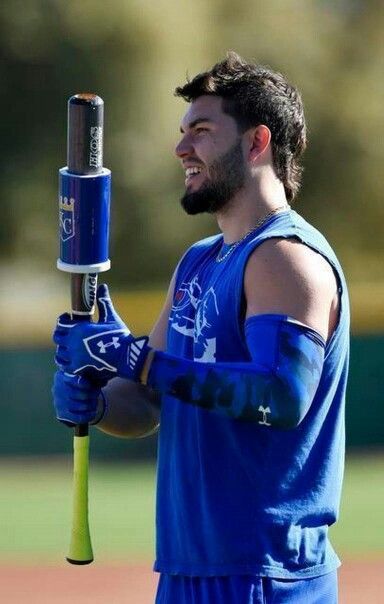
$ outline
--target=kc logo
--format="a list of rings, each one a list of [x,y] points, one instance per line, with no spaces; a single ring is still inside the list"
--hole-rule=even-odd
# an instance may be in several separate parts
[[[64,196],[60,196],[59,203],[59,212],[60,234],[60,239],[64,242],[75,236],[75,228],[74,213],[75,199]]]
[[[257,410],[263,414],[263,418],[262,421],[257,422],[261,425],[271,426],[271,422],[270,424],[267,420],[267,415],[271,413],[270,407],[269,406],[265,408],[264,408],[261,404]]]
[[[111,341],[106,343],[101,340],[97,343],[98,348],[99,346],[99,350],[100,354],[104,354],[107,352],[107,348],[111,346],[112,346],[116,349],[120,347],[121,345],[119,342],[119,337],[115,336],[113,336]]]

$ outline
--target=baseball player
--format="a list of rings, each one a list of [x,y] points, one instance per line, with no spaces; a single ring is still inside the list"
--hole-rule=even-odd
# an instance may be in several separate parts
[[[300,158],[306,146],[306,127],[300,94],[282,75],[260,65],[248,63],[231,51],[224,60],[175,90],[189,104],[182,119],[176,153],[185,173],[185,191],[180,204],[189,215],[205,212],[215,215],[221,233],[198,242],[187,250],[176,267],[163,310],[149,337],[135,337],[115,312],[106,285],[98,288],[99,322],[77,324],[68,314],[60,315],[55,332],[57,371],[53,390],[57,419],[70,424],[89,422],[111,435],[139,436],[159,428],[157,491],[157,540],[155,570],[160,573],[156,604],[335,604],[337,600],[337,569],[340,563],[328,539],[328,528],[337,520],[344,463],[344,408],[349,346],[349,312],[347,288],[340,264],[326,239],[290,207],[300,187]]]

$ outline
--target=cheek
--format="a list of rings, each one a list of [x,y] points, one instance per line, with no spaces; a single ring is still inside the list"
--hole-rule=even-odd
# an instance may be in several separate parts
[[[204,163],[211,163],[214,158],[220,153],[219,146],[219,142],[214,137],[206,135],[195,139],[194,144],[194,148],[197,155]]]
[[[212,169],[213,164],[215,163],[220,156],[220,152],[215,147],[211,145],[207,146],[201,152],[200,158],[204,165],[204,168],[207,174],[209,175]]]

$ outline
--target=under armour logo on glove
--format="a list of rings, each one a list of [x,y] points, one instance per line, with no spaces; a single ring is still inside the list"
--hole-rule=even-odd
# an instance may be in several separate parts
[[[114,346],[114,348],[116,348],[120,347],[119,338],[120,337],[114,337],[113,336],[112,341],[104,343],[101,339],[97,344],[98,348],[99,346],[100,354],[104,354],[107,352],[107,348],[110,346]]]
[[[93,359],[93,365],[94,369],[99,368],[99,370],[106,369],[115,372],[117,376],[117,365],[113,364],[113,360],[118,362],[120,354],[115,355],[116,350],[124,345],[125,338],[130,335],[129,330],[125,329],[110,331],[106,331],[84,338],[83,341],[84,346],[88,353],[90,359]],[[111,337],[112,332],[120,335],[114,335]],[[83,368],[79,367],[77,373]]]
[[[135,338],[116,312],[112,304],[107,285],[101,284],[97,291],[97,303],[99,314],[99,322],[75,322],[68,313],[60,315],[53,337],[54,341],[57,345],[56,358],[56,364],[67,373],[84,375],[92,379],[101,380],[108,380],[115,376],[119,376],[138,381],[146,357],[149,351],[148,342],[148,337]]]

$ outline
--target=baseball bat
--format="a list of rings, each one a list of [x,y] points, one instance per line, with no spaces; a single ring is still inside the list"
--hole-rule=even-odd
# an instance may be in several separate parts
[[[67,167],[60,169],[60,196],[59,200],[60,234],[60,257],[57,263],[58,269],[71,273],[71,303],[72,315],[78,321],[90,321],[94,308],[98,273],[110,269],[108,254],[110,186],[110,171],[103,167],[103,100],[95,94],[86,93],[73,95],[68,102]],[[89,525],[88,500],[89,436],[88,424],[78,424],[74,429],[73,452],[73,504],[71,536],[68,556],[66,558],[69,563],[79,565],[90,564],[93,560],[93,555]]]

